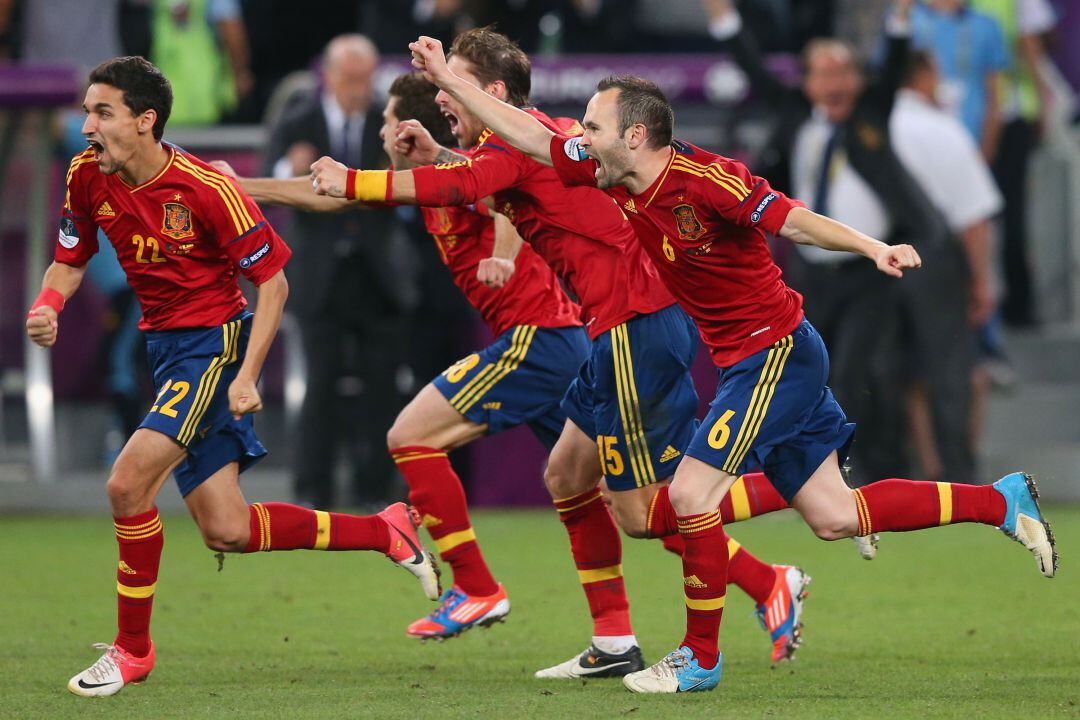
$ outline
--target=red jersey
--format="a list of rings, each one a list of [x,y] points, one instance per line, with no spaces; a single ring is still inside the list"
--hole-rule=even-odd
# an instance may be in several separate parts
[[[654,312],[675,303],[656,270],[633,238],[634,233],[618,206],[596,188],[566,188],[553,170],[512,147],[486,130],[469,160],[413,169],[418,204],[440,206],[474,203],[486,196],[494,196],[496,210],[508,217],[519,232],[573,292],[582,308],[582,316],[591,339],[636,315]],[[569,119],[553,120],[536,110],[527,111],[556,132],[571,131],[578,123]]]
[[[528,245],[524,245],[515,259],[515,271],[507,285],[499,289],[489,287],[477,280],[477,268],[480,261],[492,255],[494,243],[494,223],[490,217],[465,207],[431,208],[421,208],[427,229],[435,242],[442,260],[450,271],[456,284],[496,336],[517,325],[533,325],[549,328],[580,326],[580,307],[573,303],[562,289],[555,275]]]
[[[115,174],[106,176],[100,172],[91,149],[73,158],[67,174],[67,191],[55,253],[55,261],[81,268],[98,250],[97,228],[102,228],[112,245],[143,310],[140,329],[153,331],[219,326],[247,307],[236,277],[239,273],[258,286],[286,265],[292,251],[270,227],[254,202],[240,191],[234,182],[204,162],[167,144],[168,159],[163,169],[151,180],[134,188]]]
[[[764,232],[778,234],[792,208],[803,205],[770,188],[766,180],[752,175],[742,163],[675,140],[667,166],[654,183],[639,196],[618,185],[605,191],[625,210],[641,246],[649,253],[669,289],[696,323],[717,367],[727,367],[769,346],[793,330],[803,319],[802,297],[784,283],[766,243]],[[549,150],[555,170],[566,185],[595,185],[596,162],[579,151],[578,138],[565,135],[553,137]]]

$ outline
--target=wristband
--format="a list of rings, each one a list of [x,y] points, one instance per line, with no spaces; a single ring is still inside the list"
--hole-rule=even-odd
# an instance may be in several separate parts
[[[347,174],[346,195],[348,199],[363,202],[385,202],[392,197],[392,173],[384,170],[373,171],[369,170],[358,170],[349,169]]]
[[[58,291],[52,288],[44,287],[32,304],[30,311],[28,313],[28,317],[36,309],[43,306],[47,306],[51,307],[59,314],[63,309],[65,302],[64,296]]]

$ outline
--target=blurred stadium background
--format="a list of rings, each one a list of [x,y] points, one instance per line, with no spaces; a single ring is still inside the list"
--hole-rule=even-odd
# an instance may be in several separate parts
[[[101,282],[87,283],[65,310],[59,343],[50,355],[28,347],[22,330],[26,304],[35,295],[52,246],[67,159],[80,148],[81,97],[86,70],[104,58],[123,53],[144,54],[190,86],[205,83],[231,91],[218,103],[198,103],[205,113],[185,112],[180,91],[166,138],[206,159],[228,159],[241,173],[254,174],[276,159],[265,157],[269,128],[293,93],[319,86],[320,51],[334,35],[358,31],[374,39],[383,55],[374,78],[374,103],[380,103],[392,78],[406,67],[405,44],[422,32],[450,40],[459,29],[490,23],[520,42],[534,59],[533,101],[550,114],[579,117],[598,77],[613,72],[635,72],[659,81],[677,107],[680,135],[699,145],[747,160],[753,165],[764,149],[777,115],[709,34],[708,3],[691,0],[309,0],[301,4],[282,0],[0,0],[0,326],[0,510],[105,510],[103,479],[123,439],[122,402],[144,407],[149,398],[143,365],[135,359],[125,379],[109,368],[108,330],[124,328],[121,286],[103,270]],[[1033,291],[1027,317],[1005,318],[984,423],[977,441],[980,479],[986,481],[1019,467],[1037,474],[1046,495],[1057,500],[1080,500],[1080,414],[1080,160],[1080,132],[1074,95],[1080,84],[1080,2],[1049,0],[1054,20],[1036,33],[1052,76],[1040,98],[1038,134],[1021,200],[1027,210],[1027,252]],[[414,213],[402,210],[398,228],[414,250],[419,297],[402,323],[406,349],[394,362],[394,401],[401,405],[434,373],[483,343],[485,330],[451,285],[428,238],[417,232]],[[812,36],[843,36],[873,59],[880,44],[884,0],[749,0],[741,4],[744,23],[767,53],[770,68],[794,85],[800,80],[799,53]],[[256,423],[271,455],[244,478],[245,487],[262,499],[293,496],[293,437],[306,384],[295,318],[282,329],[263,380],[267,409]],[[521,429],[464,448],[458,460],[472,503],[485,506],[546,505],[540,447]],[[371,387],[363,362],[344,368],[336,384],[344,444],[333,462],[336,505],[373,501],[362,488],[369,466],[383,468],[383,428],[366,427],[364,404]],[[199,24],[209,55],[186,63],[168,55]],[[712,397],[712,373],[702,357],[700,394]],[[275,209],[270,216],[289,242],[289,213]],[[168,487],[159,500],[163,507],[180,507],[177,493]],[[388,501],[405,495],[399,481],[384,492]],[[912,456],[913,477],[925,476]],[[997,258],[995,273],[1000,279],[1006,269]],[[1016,9],[1025,2],[996,3]],[[900,392],[882,384],[881,393]]]

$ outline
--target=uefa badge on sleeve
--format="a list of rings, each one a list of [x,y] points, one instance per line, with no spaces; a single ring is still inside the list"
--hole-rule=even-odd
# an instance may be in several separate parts
[[[77,226],[71,218],[64,216],[61,220],[58,238],[59,244],[66,249],[72,249],[79,243],[80,239]]]
[[[583,161],[587,159],[586,151],[581,146],[581,137],[573,137],[566,140],[564,144],[564,151],[568,158],[574,161]]]

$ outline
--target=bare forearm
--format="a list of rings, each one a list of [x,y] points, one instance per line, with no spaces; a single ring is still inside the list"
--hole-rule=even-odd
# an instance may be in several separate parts
[[[238,375],[253,381],[257,380],[267,354],[279,327],[284,307],[288,294],[288,284],[283,270],[261,284],[258,288],[251,333],[244,359]]]
[[[524,242],[509,219],[498,213],[493,213],[495,225],[495,238],[492,253],[492,257],[511,260],[515,260]]]
[[[813,245],[829,250],[854,252],[873,259],[877,251],[886,245],[846,225],[801,207],[796,207],[790,211],[780,232],[781,236],[800,244]]]
[[[981,146],[982,153],[987,162],[993,162],[996,155],[1001,135],[1002,125],[1000,110],[999,73],[992,73],[987,78],[987,102],[984,119]]]
[[[62,294],[65,301],[71,298],[81,284],[86,271],[86,266],[76,267],[57,262],[53,262],[46,271],[42,284],[42,288],[50,288]]]
[[[336,198],[324,195],[318,195],[313,192],[310,175],[287,179],[265,178],[237,178],[241,188],[251,196],[257,203],[282,205],[309,212],[341,212],[356,208],[358,203],[341,198]]]
[[[442,89],[459,101],[482,121],[498,136],[514,147],[547,165],[551,165],[550,150],[550,143],[553,133],[536,119],[518,108],[499,100],[454,74]]]
[[[962,239],[972,276],[973,281],[977,282],[989,280],[991,269],[990,236],[990,224],[988,220],[982,220],[962,230]]]

